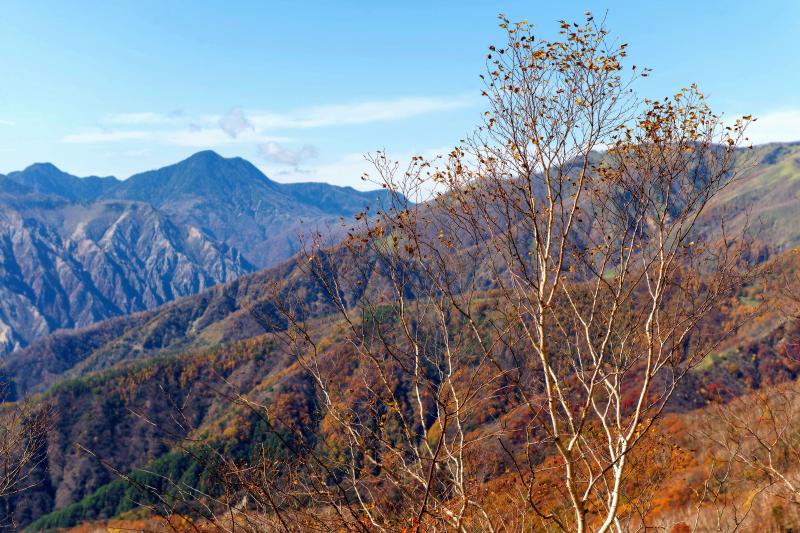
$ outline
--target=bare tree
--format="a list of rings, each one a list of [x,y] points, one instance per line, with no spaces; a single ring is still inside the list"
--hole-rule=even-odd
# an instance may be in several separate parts
[[[357,366],[359,392],[352,390],[353,379],[342,379],[321,350],[318,330],[291,306],[283,306],[290,323],[285,345],[317,383],[324,423],[335,427],[337,463],[331,467],[347,486],[330,495],[329,503],[346,501],[353,520],[365,520],[374,528],[409,526],[464,530],[477,524],[486,530],[502,529],[511,515],[493,516],[481,490],[480,453],[499,445],[515,471],[524,509],[517,506],[518,517],[574,531],[623,529],[619,521],[629,472],[628,457],[664,409],[683,377],[728,333],[705,327],[706,321],[745,279],[741,259],[745,244],[722,231],[697,232],[709,202],[734,178],[733,159],[748,118],[727,127],[710,110],[694,85],[665,100],[637,102],[622,72],[625,45],[610,41],[603,26],[589,16],[584,26],[562,23],[561,41],[536,40],[529,24],[501,20],[509,38],[504,48],[490,48],[485,92],[489,105],[484,126],[437,165],[416,157],[404,171],[380,153],[373,158],[377,181],[393,193],[393,202],[374,217],[365,216],[343,251],[327,252],[321,247],[308,251],[308,271],[336,306]],[[478,428],[482,411],[495,402],[506,417],[525,420],[521,427]],[[541,492],[543,478],[557,491]]]
[[[297,422],[274,408],[239,396],[237,402],[263,417],[281,438],[283,454],[265,453],[246,465],[221,461],[227,496],[211,520],[227,530],[253,523],[286,530],[515,530],[620,531],[630,527],[632,513],[645,513],[632,458],[684,378],[728,333],[709,326],[719,308],[749,275],[741,260],[745,245],[719,225],[708,233],[707,205],[734,178],[734,152],[742,140],[747,117],[725,127],[693,85],[662,101],[638,100],[631,84],[647,70],[623,71],[626,45],[613,42],[602,24],[587,14],[585,25],[562,23],[559,40],[536,39],[530,24],[500,20],[508,39],[502,47],[490,47],[484,91],[489,106],[483,126],[445,158],[430,162],[416,156],[404,169],[380,153],[372,157],[376,180],[390,192],[390,202],[377,212],[361,214],[347,241],[335,247],[309,242],[300,263],[305,276],[293,293],[282,287],[276,302],[287,328],[274,339],[296,364],[295,385],[316,402],[308,420]],[[332,313],[319,321],[321,307]]]

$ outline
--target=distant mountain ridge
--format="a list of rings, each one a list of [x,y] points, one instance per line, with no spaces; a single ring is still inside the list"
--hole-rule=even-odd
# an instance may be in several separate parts
[[[202,151],[177,164],[135,175],[108,192],[108,197],[148,202],[173,217],[180,223],[196,225],[217,239],[240,250],[247,259],[260,268],[267,267],[296,254],[301,221],[320,227],[336,226],[341,217],[350,217],[367,207],[380,202],[386,195],[385,191],[364,192],[322,183],[281,184],[271,180],[252,164],[241,158],[223,158],[211,151]]]
[[[269,179],[258,168],[242,158],[225,158],[212,151],[201,151],[176,164],[137,174],[123,181],[112,177],[77,178],[48,163],[38,163],[0,178],[0,356],[61,328],[83,327],[97,321],[149,309],[276,264],[293,256],[301,245],[300,233],[322,228],[334,242],[344,231],[341,221],[370,206],[380,205],[386,199],[387,191],[363,191],[321,183],[282,184]],[[773,143],[738,152],[737,165],[743,174],[714,200],[708,211],[726,210],[727,228],[737,230],[749,225],[773,252],[800,245],[800,228],[793,222],[800,214],[800,143]]]
[[[124,361],[150,357],[161,349],[180,350],[241,340],[264,332],[262,325],[254,323],[251,311],[255,308],[268,315],[271,289],[292,286],[323,315],[330,310],[323,301],[320,288],[303,280],[297,257],[161,307],[123,320],[98,324],[83,331],[62,332],[37,342],[0,363],[0,372],[14,377],[22,395],[41,391],[62,379],[81,376]],[[746,224],[755,235],[762,261],[800,246],[800,226],[794,222],[800,215],[800,143],[765,145],[737,152],[737,165],[740,175],[707,208],[708,216],[701,219],[697,227],[710,234],[719,231],[714,213],[725,213],[727,227],[742,229]],[[324,198],[326,192],[340,193],[345,188],[333,188],[324,184],[298,184],[282,185],[270,181],[269,185],[285,196],[294,186],[313,197]],[[169,331],[168,336],[154,333],[158,331]],[[756,205],[751,211],[743,205]]]
[[[69,527],[78,523],[111,517],[134,507],[123,483],[88,454],[80,452],[73,443],[88,447],[126,473],[142,467],[155,476],[189,473],[187,465],[172,471],[174,457],[157,428],[171,427],[175,403],[188,406],[198,429],[227,440],[225,429],[238,429],[224,444],[261,445],[266,440],[253,432],[258,420],[241,419],[242,411],[218,392],[221,380],[295,423],[314,419],[313,382],[271,334],[286,326],[275,309],[275,296],[284,303],[300,298],[310,314],[304,316],[323,332],[320,363],[336,369],[342,389],[363,390],[363,375],[356,365],[341,364],[352,350],[324,290],[305,270],[301,255],[149,310],[103,321],[81,329],[58,332],[36,340],[0,361],[0,378],[18,397],[43,398],[59,406],[58,425],[48,442],[47,467],[37,473],[40,483],[6,510],[23,526],[46,513],[56,512],[30,528]],[[361,194],[351,197],[345,188],[254,183],[258,176],[244,163],[227,160],[218,169],[234,168],[239,173],[217,189],[213,182],[191,181],[201,171],[168,167],[122,188],[112,188],[108,198],[82,204],[32,192],[30,187],[0,177],[0,187],[16,203],[63,205],[57,212],[114,205],[146,206],[164,217],[163,227],[172,220],[197,220],[199,225],[175,224],[175,228],[192,228],[211,239],[215,221],[203,219],[197,206],[238,209],[224,197],[235,197],[247,227],[269,219],[251,211],[260,204],[247,200],[259,190],[265,206],[284,201],[291,209],[331,195],[321,206],[308,209],[322,220],[334,219],[324,209],[345,213],[363,200]],[[708,206],[709,214],[726,211],[729,229],[752,225],[765,249],[763,256],[769,280],[744,287],[734,300],[748,307],[762,291],[780,289],[780,282],[800,270],[800,226],[795,222],[800,216],[800,143],[761,146],[736,153],[741,175]],[[737,335],[688,377],[673,399],[676,414],[706,405],[712,387],[738,395],[765,386],[799,378],[800,365],[780,354],[783,347],[796,342],[797,332],[786,327],[776,306],[763,318],[737,325]],[[502,449],[495,449],[486,461],[498,465],[497,473],[512,467]],[[512,426],[513,418],[495,410],[485,423]],[[192,164],[218,172],[213,156],[202,154]],[[98,222],[82,229],[92,242],[103,240],[95,234],[106,226]],[[715,233],[715,216],[702,220],[701,230]],[[153,205],[161,196],[174,198],[162,206],[175,212],[174,216]],[[735,305],[726,311],[737,324],[744,310]],[[333,263],[343,257],[333,246],[326,256]],[[323,439],[328,437],[322,424],[310,430]],[[358,291],[381,287],[377,273],[370,286]],[[347,302],[357,300],[360,294],[343,294]],[[109,235],[133,234],[119,229]],[[185,435],[186,426],[179,427],[178,435]],[[162,187],[145,197],[151,187]]]
[[[12,172],[6,177],[29,188],[34,192],[59,196],[76,201],[84,201],[96,199],[119,184],[119,180],[113,177],[101,177],[93,176],[81,178],[66,173],[49,163],[35,163],[22,171]]]
[[[226,158],[207,150],[171,166],[135,175],[124,181],[111,177],[78,178],[44,162],[0,177],[0,356],[58,329],[86,326],[94,322],[155,307],[179,297],[189,295],[284,260],[297,251],[303,227],[326,228],[334,238],[341,225],[338,221],[382,200],[384,191],[366,192],[320,183],[284,185],[271,180],[249,162],[240,158]]]

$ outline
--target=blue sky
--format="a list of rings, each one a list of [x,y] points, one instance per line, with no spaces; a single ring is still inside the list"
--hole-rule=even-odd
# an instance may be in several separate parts
[[[362,154],[382,148],[401,159],[417,153],[434,154],[452,146],[477,123],[483,106],[478,76],[483,70],[486,47],[502,38],[495,16],[500,12],[533,22],[544,36],[555,34],[558,19],[579,19],[584,10],[607,15],[608,29],[630,44],[630,62],[655,69],[639,90],[648,97],[665,96],[695,81],[711,97],[712,107],[727,114],[753,114],[760,118],[751,132],[754,142],[800,140],[800,3],[795,0],[757,2],[704,0],[661,2],[528,1],[286,2],[268,1],[182,2],[162,0],[41,2],[5,0],[0,15],[0,173],[22,168],[33,162],[49,161],[76,175],[115,175],[123,179],[134,173],[172,163],[202,149],[214,149],[224,155],[246,157],[277,181],[320,181],[364,187],[358,176],[366,169]]]

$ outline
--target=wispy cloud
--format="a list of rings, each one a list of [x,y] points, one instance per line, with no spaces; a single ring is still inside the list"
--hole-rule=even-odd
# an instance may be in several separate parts
[[[315,146],[309,145],[305,145],[298,149],[294,150],[289,149],[274,141],[270,141],[259,146],[259,152],[264,159],[297,168],[311,159],[318,157],[318,150]]]
[[[0,119],[0,126],[3,126],[12,127],[16,126],[16,122],[9,120]]]
[[[259,143],[288,141],[288,138],[282,137],[259,135],[251,131],[233,138],[219,128],[188,128],[184,130],[168,130],[164,131],[142,130],[132,130],[108,131],[98,130],[67,135],[60,140],[66,143],[83,144],[117,142],[128,141],[148,141],[187,147],[214,147],[238,142]]]
[[[335,127],[402,120],[422,115],[471,107],[476,101],[463,95],[451,98],[412,97],[303,108],[284,113],[279,113],[261,110],[247,110],[237,107],[221,115],[188,116],[180,110],[167,113],[149,111],[109,114],[102,119],[98,128],[63,136],[61,142],[85,144],[132,141],[146,141],[190,147],[211,147],[235,143],[255,143],[261,145],[261,154],[272,161],[296,167],[315,155],[315,150],[308,146],[293,151],[272,143],[287,142],[287,137],[279,133],[289,130]]]

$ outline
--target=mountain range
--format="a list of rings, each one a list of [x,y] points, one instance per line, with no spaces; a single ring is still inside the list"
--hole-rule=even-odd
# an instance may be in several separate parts
[[[132,176],[124,181],[111,177],[75,177],[45,162],[0,177],[0,355],[6,354],[56,330],[86,326],[94,322],[152,308],[285,260],[298,250],[302,232],[321,227],[335,238],[342,217],[350,217],[370,205],[379,204],[385,192],[367,192],[320,183],[280,184],[269,179],[253,165],[242,158],[224,158],[212,151],[204,151],[176,164]]]
[[[245,455],[268,438],[256,417],[232,404],[219,390],[223,385],[268,408],[278,419],[302,425],[309,434],[328,439],[324,425],[314,421],[313,382],[279,346],[278,332],[286,327],[274,307],[275,298],[291,295],[313,313],[314,327],[326,341],[319,346],[321,361],[335,368],[341,387],[356,391],[364,387],[346,356],[349,349],[322,289],[307,277],[297,256],[284,260],[298,244],[287,232],[301,227],[300,220],[335,221],[383,199],[380,192],[364,193],[322,184],[283,185],[270,181],[246,161],[203,152],[179,164],[120,181],[109,178],[75,178],[39,164],[2,179],[2,220],[31,221],[7,232],[22,243],[43,243],[3,257],[3,289],[21,300],[0,307],[9,316],[17,309],[41,309],[60,317],[46,305],[65,286],[60,306],[85,313],[68,328],[48,335],[48,324],[0,362],[0,381],[10,386],[13,398],[57,405],[55,428],[48,437],[45,462],[31,475],[37,485],[23,497],[12,498],[0,517],[39,531],[118,517],[134,510],[144,496],[109,470],[108,465],[147,486],[159,487],[169,475],[200,488],[203,474],[164,439],[165,432],[180,440],[190,433],[213,437],[218,445]],[[757,242],[758,260],[769,274],[763,285],[744,286],[721,320],[727,320],[780,286],[788,273],[800,272],[800,225],[800,143],[766,145],[738,153],[739,176],[709,207],[710,213],[726,211],[729,227],[751,227]],[[699,366],[676,393],[671,424],[679,426],[708,407],[713,390],[732,397],[799,378],[800,366],[781,355],[800,333],[772,307],[759,320],[742,323],[735,336]],[[495,469],[485,475],[500,484],[512,467],[502,449],[487,444],[484,461]],[[514,414],[498,404],[484,424],[515,424]],[[690,462],[669,474],[668,480],[694,475],[700,467]],[[175,405],[184,406],[185,423],[175,420]],[[30,254],[37,258],[37,272],[30,274]],[[124,297],[110,290],[125,282]],[[97,458],[80,451],[75,444],[91,449]]]

